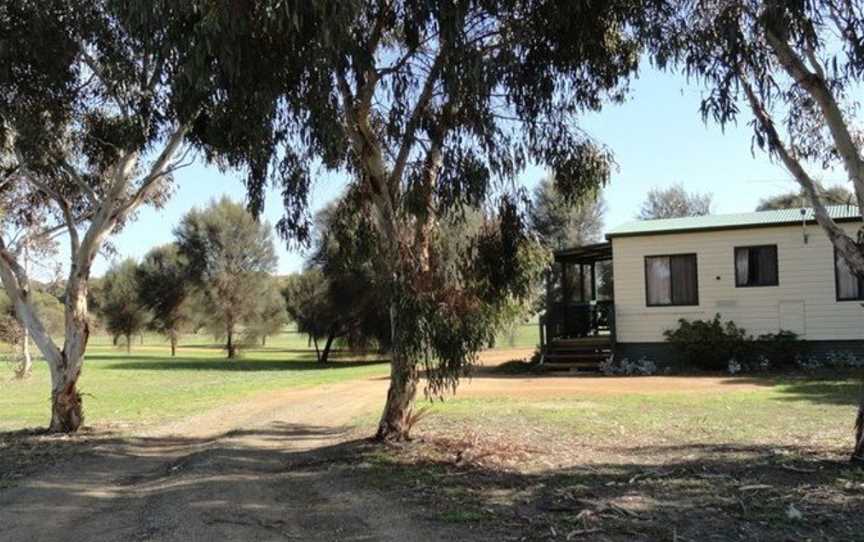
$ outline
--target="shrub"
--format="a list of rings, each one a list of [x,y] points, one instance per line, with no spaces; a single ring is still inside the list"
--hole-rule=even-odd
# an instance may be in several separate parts
[[[657,370],[656,364],[651,360],[643,356],[639,360],[632,362],[627,358],[616,360],[613,355],[600,363],[600,369],[603,374],[609,376],[650,376],[656,374]]]
[[[667,341],[671,343],[685,362],[701,368],[712,370],[726,370],[728,360],[733,359],[743,359],[752,353],[752,338],[748,336],[745,330],[737,326],[732,321],[722,322],[721,317],[718,313],[711,321],[679,319],[679,328],[672,330],[667,330],[663,333]]]
[[[763,334],[758,336],[756,340],[756,349],[760,355],[766,357],[772,365],[780,367],[794,367],[796,363],[796,357],[802,352],[804,344],[796,333],[786,330],[782,330],[777,333]]]
[[[848,351],[829,351],[823,357],[809,356],[797,356],[796,361],[796,365],[801,369],[807,371],[816,371],[824,369],[858,369],[864,367],[864,359],[860,358],[853,353]]]
[[[853,352],[847,351],[841,351],[839,352],[831,351],[825,354],[825,364],[831,367],[838,368],[852,368],[852,369],[864,367],[864,360],[856,356]]]
[[[743,368],[740,362],[733,358],[729,360],[728,365],[727,372],[731,375],[735,375],[741,372]]]

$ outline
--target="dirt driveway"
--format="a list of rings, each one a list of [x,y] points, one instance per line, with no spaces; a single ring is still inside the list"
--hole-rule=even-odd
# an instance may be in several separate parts
[[[0,490],[0,540],[61,540],[116,541],[123,540],[401,540],[489,540],[488,533],[472,531],[470,525],[444,524],[372,487],[354,485],[344,471],[364,466],[344,462],[347,443],[359,436],[349,427],[354,419],[378,411],[385,395],[388,380],[381,377],[310,389],[270,392],[138,435],[104,439],[86,453],[60,462],[10,488]],[[600,393],[628,393],[688,390],[694,392],[755,386],[719,378],[646,378],[638,379],[543,377],[527,378],[480,374],[460,388],[459,397],[505,396],[528,397]]]

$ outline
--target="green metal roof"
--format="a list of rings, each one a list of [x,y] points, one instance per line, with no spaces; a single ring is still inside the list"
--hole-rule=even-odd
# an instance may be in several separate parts
[[[616,227],[607,233],[607,239],[617,237],[714,230],[750,228],[800,224],[802,220],[802,213],[800,208],[743,213],[711,215],[694,217],[634,221]],[[850,205],[827,206],[830,217],[840,222],[856,220],[860,220],[860,214],[856,206]],[[806,208],[803,219],[810,223],[816,222],[812,208]]]

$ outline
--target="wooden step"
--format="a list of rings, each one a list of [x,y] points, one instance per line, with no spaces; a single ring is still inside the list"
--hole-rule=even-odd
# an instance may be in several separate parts
[[[552,340],[549,344],[550,348],[559,347],[584,347],[607,346],[611,345],[611,340],[609,336],[599,336],[595,337],[588,337],[569,339],[562,339],[560,338]]]
[[[564,360],[562,361],[571,360],[575,361],[582,360],[602,360],[608,358],[611,353],[609,352],[587,352],[577,353],[552,351],[545,353],[544,358],[545,359]]]
[[[581,361],[583,362],[546,362],[545,360],[541,367],[546,370],[566,370],[573,371],[577,370],[586,371],[597,371],[599,368],[599,363],[595,362]]]

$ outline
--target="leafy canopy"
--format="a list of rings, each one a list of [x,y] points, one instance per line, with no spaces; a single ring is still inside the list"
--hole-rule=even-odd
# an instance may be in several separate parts
[[[654,188],[649,191],[637,217],[641,220],[687,217],[708,215],[711,211],[712,195],[688,192],[681,183],[665,188]]]
[[[543,244],[551,249],[559,249],[583,245],[601,240],[603,230],[603,216],[605,212],[605,203],[600,192],[588,192],[577,201],[567,200],[557,189],[552,178],[543,178],[534,191],[532,204],[529,214],[532,229]]]
[[[149,322],[149,315],[139,302],[139,284],[137,278],[137,263],[132,259],[126,259],[121,262],[112,266],[105,274],[102,281],[101,300],[99,304],[101,316],[108,332],[116,337],[123,336],[127,338],[127,348],[130,337],[143,331]]]
[[[277,261],[273,241],[272,227],[267,223],[258,222],[242,205],[224,197],[203,209],[192,209],[184,216],[175,232],[179,253],[187,260],[190,279],[200,292],[198,298],[207,317],[208,327],[226,338],[229,356],[233,357],[236,337],[241,325],[252,328],[272,302],[270,274],[275,270]]]
[[[208,22],[201,39],[213,43],[220,88],[202,114],[202,141],[209,154],[246,169],[252,211],[261,210],[265,185],[270,178],[281,189],[285,215],[276,226],[283,237],[304,241],[310,238],[308,199],[314,168],[345,173],[352,179],[358,202],[353,209],[370,221],[389,285],[383,290],[399,329],[392,329],[395,359],[438,360],[441,371],[430,371],[435,389],[455,383],[453,378],[487,340],[498,310],[526,292],[538,265],[544,265],[524,216],[526,197],[513,183],[530,162],[554,172],[559,193],[575,199],[606,181],[612,168],[611,152],[580,129],[575,121],[580,114],[599,109],[604,101],[621,99],[638,60],[643,1],[629,0],[587,3],[540,0],[393,2],[351,0],[344,2],[286,4],[261,1],[240,11],[214,2],[202,5]],[[436,239],[442,219],[467,209],[482,212],[484,224],[449,271],[437,266]]]

